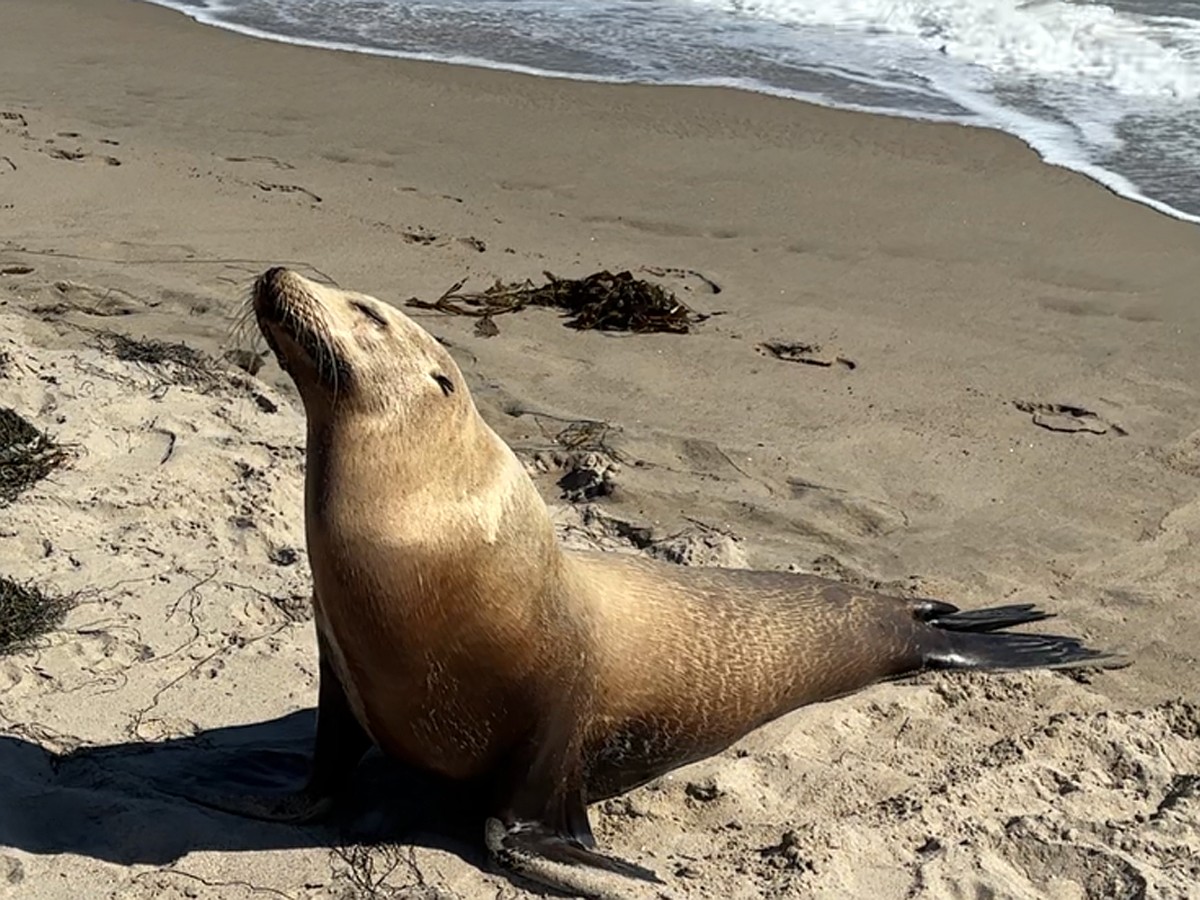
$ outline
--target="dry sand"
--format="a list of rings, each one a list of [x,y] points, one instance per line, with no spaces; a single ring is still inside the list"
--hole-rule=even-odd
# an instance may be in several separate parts
[[[483,339],[463,319],[422,313],[420,321],[451,344],[489,421],[531,462],[568,538],[701,560],[835,573],[971,604],[1036,600],[1062,614],[1057,627],[1133,654],[1133,668],[1093,676],[925,677],[792,714],[721,755],[593,811],[602,843],[663,873],[671,896],[938,898],[1200,897],[1199,707],[1200,587],[1200,233],[1040,161],[1017,141],[995,133],[866,117],[723,90],[597,86],[295,48],[232,36],[132,0],[7,0],[0,12],[0,268],[0,344],[10,358],[0,399],[76,449],[73,461],[0,512],[2,572],[82,600],[38,650],[0,659],[0,896],[28,898],[524,897],[482,864],[476,835],[403,831],[399,847],[359,848],[421,805],[386,788],[386,767],[367,767],[355,830],[280,828],[203,811],[164,794],[164,781],[223,765],[250,746],[305,750],[316,681],[301,519],[302,414],[273,363],[252,379],[225,365],[198,370],[119,359],[106,332],[184,343],[219,359],[250,278],[279,262],[394,301],[435,297],[451,284],[651,266],[702,272],[669,280],[698,311],[722,313],[688,336],[615,336],[569,330],[548,310],[498,318],[499,336]],[[606,422],[615,493],[586,504],[561,499],[559,432],[578,420]],[[776,360],[758,348],[770,340],[812,343],[857,365],[821,367]],[[1067,404],[1095,415],[1050,414],[1028,404]]]

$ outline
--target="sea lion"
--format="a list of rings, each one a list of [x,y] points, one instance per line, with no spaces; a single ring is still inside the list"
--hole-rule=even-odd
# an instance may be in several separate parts
[[[253,283],[251,310],[267,343],[300,392],[307,419],[305,520],[320,657],[318,722],[310,780],[304,789],[283,799],[225,805],[264,818],[302,821],[323,813],[372,743],[402,762],[455,779],[477,779],[490,791],[484,841],[497,864],[550,886],[595,895],[584,875],[597,869],[655,881],[652,871],[597,851],[585,804],[629,790],[675,768],[718,752],[757,727],[801,706],[845,695],[875,682],[927,669],[992,669],[1116,665],[1123,661],[1067,637],[1006,631],[1049,616],[1028,604],[967,611],[937,600],[898,598],[806,574],[682,567],[625,554],[568,551],[559,546],[544,502],[516,456],[479,415],[458,366],[438,341],[399,310],[372,297],[323,285],[283,268],[271,268]]]

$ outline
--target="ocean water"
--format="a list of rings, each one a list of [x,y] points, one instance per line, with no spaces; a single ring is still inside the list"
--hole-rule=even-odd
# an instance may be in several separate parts
[[[410,58],[495,67],[548,76],[620,82],[726,85],[849,109],[999,128],[1023,139],[1048,162],[1083,172],[1115,191],[1179,218],[1200,223],[1200,0],[755,0],[150,0],[181,11],[202,22],[270,39]]]

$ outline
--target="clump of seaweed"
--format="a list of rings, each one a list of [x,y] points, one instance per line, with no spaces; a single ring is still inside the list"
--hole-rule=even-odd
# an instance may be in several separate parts
[[[611,428],[608,422],[589,420],[579,420],[570,423],[555,435],[555,442],[568,449],[573,450],[612,452],[606,445],[605,440]]]
[[[52,440],[35,426],[10,408],[0,406],[0,507],[10,504],[22,493],[38,481],[44,478],[67,460],[67,449]]]
[[[35,639],[61,624],[67,613],[74,603],[74,598],[49,596],[31,584],[23,584],[4,576],[0,576],[0,655],[8,654],[28,647]]]
[[[691,326],[709,317],[693,311],[662,286],[635,277],[628,270],[613,274],[606,270],[579,279],[563,278],[544,271],[547,283],[538,285],[529,280],[505,284],[498,280],[483,292],[462,292],[465,279],[454,285],[434,302],[412,298],[406,302],[410,306],[460,315],[474,316],[490,322],[496,315],[517,312],[529,306],[551,307],[563,310],[568,318],[565,326],[581,330],[590,329],[607,331],[688,333]]]
[[[117,359],[157,369],[161,375],[164,369],[173,373],[169,381],[178,384],[184,384],[206,389],[214,387],[218,382],[218,368],[213,359],[202,352],[182,342],[168,342],[147,338],[136,339],[114,332],[101,332],[98,336],[99,344]]]

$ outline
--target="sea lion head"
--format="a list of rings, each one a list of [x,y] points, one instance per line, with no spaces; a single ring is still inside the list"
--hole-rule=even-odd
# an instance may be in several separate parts
[[[491,548],[493,572],[518,573],[529,568],[529,558],[557,558],[553,526],[535,485],[514,453],[480,416],[458,366],[437,339],[399,310],[371,296],[318,283],[285,268],[272,268],[255,279],[250,306],[259,327],[279,362],[296,385],[304,405],[308,433],[306,499],[310,552],[315,572],[329,567],[358,572],[369,558],[379,563],[377,571],[412,572],[412,566],[428,566],[420,578],[432,578],[436,559],[449,558],[461,577],[466,560],[483,547]],[[380,548],[407,547],[400,558]]]
[[[419,429],[461,421],[472,405],[460,371],[448,352],[430,334],[397,309],[369,295],[320,284],[284,267],[269,268],[255,280],[252,291],[252,309],[261,331],[280,364],[295,383],[310,419],[327,420],[334,414],[353,416],[360,421],[372,421],[388,430]]]

